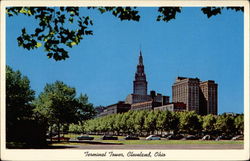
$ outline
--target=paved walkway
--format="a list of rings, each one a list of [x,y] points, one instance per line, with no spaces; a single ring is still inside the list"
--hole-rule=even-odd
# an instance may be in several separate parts
[[[103,144],[105,145],[100,144],[94,145],[90,144],[92,145],[70,145],[65,147],[68,148],[66,147],[73,149],[71,148],[84,149],[97,149],[101,150],[106,149],[127,149],[131,150],[136,149],[143,149],[141,150],[148,149],[164,149],[168,150],[177,149],[184,149],[182,150],[191,149],[195,149],[195,150],[199,149],[203,150],[214,149],[222,149],[224,150],[229,149],[227,150],[234,149],[243,149],[245,145],[241,144],[167,144],[161,145],[163,144],[157,145],[152,144],[140,145],[111,145]]]

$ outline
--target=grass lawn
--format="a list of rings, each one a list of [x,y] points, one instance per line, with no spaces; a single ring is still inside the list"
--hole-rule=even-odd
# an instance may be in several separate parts
[[[217,141],[210,141],[194,140],[100,140],[100,142],[114,143],[131,144],[243,144],[243,141],[233,141],[229,140]]]
[[[245,142],[241,141],[221,140],[219,141],[211,141],[193,140],[94,140],[90,141],[85,141],[84,143],[78,142],[80,143],[74,142],[73,143],[67,142],[54,143],[51,145],[89,145],[92,143],[96,142],[96,144],[105,143],[111,143],[118,144],[131,145],[156,144],[242,144]]]
[[[140,140],[123,140],[125,136],[118,136],[118,139],[120,140],[101,140],[102,135],[88,135],[95,138],[94,139],[92,142],[94,142],[111,143],[129,144],[243,144],[244,141],[240,140],[239,141],[223,140],[218,141],[210,140],[202,141],[204,140],[168,140],[164,139],[160,140],[145,140],[146,137],[140,137]],[[65,137],[69,137],[73,139],[77,139],[76,138],[81,135],[75,134],[66,134]],[[87,143],[65,143],[68,144],[89,144]],[[58,142],[57,144],[59,144]]]

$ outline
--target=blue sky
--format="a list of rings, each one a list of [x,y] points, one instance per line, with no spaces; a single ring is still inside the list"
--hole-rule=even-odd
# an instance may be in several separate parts
[[[188,7],[190,8],[183,8],[182,13],[178,14],[175,20],[168,22],[158,22],[155,20],[157,16],[157,8],[139,8],[141,17],[140,22],[126,21],[121,21],[107,13],[102,15],[95,11],[91,10],[81,9],[81,14],[89,14],[94,21],[93,31],[95,35],[86,37],[80,44],[69,50],[70,54],[70,58],[64,61],[57,62],[52,59],[48,59],[42,48],[34,50],[28,51],[18,47],[16,39],[21,32],[22,28],[32,29],[36,22],[28,17],[20,16],[7,18],[6,25],[7,46],[6,55],[6,63],[15,70],[19,70],[31,80],[31,88],[35,90],[37,95],[42,92],[46,83],[52,83],[58,80],[62,81],[71,86],[76,88],[78,94],[85,93],[89,96],[89,101],[96,106],[113,104],[120,100],[124,100],[127,95],[132,92],[134,75],[136,68],[140,47],[144,58],[144,63],[148,84],[148,91],[154,90],[165,95],[172,95],[171,87],[177,76],[193,77],[197,77],[203,80],[215,80],[218,84],[218,113],[229,112],[243,113],[243,13],[229,10],[224,10],[221,15],[215,16],[209,19],[200,11],[200,8]]]

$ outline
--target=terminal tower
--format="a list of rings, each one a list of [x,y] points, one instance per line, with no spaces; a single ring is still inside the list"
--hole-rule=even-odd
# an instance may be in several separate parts
[[[145,75],[144,70],[143,59],[142,54],[140,50],[139,61],[137,67],[137,69],[135,75],[135,80],[133,82],[133,94],[138,95],[147,95],[147,88],[146,73]]]
[[[135,74],[135,78],[133,82],[133,93],[128,95],[125,101],[126,103],[130,104],[142,102],[149,101],[151,100],[151,98],[148,94],[147,96],[147,84],[146,75],[144,71],[143,58],[142,53],[140,50],[139,59],[136,70]]]

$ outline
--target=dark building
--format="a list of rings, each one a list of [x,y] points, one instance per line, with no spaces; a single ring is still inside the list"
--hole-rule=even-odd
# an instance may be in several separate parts
[[[131,110],[152,110],[156,107],[168,104],[169,102],[169,97],[167,96],[162,96],[162,95],[158,93],[157,92],[157,95],[155,91],[150,91],[150,96],[149,94],[150,100],[151,101],[146,101],[137,103],[133,103],[131,106]]]
[[[95,107],[96,115],[96,117],[100,117],[100,114],[104,112],[103,111],[107,108],[103,106],[97,106],[99,107]]]
[[[102,113],[100,113],[98,117],[100,117],[113,114],[128,112],[130,110],[131,106],[130,104],[127,104],[123,101],[119,101],[118,103],[107,106]]]
[[[201,82],[200,83],[200,95],[201,99],[200,104],[200,114],[204,115],[207,114],[213,114],[217,115],[217,106],[218,102],[217,97],[218,97],[217,95],[218,85],[212,80],[207,80],[209,81]]]

